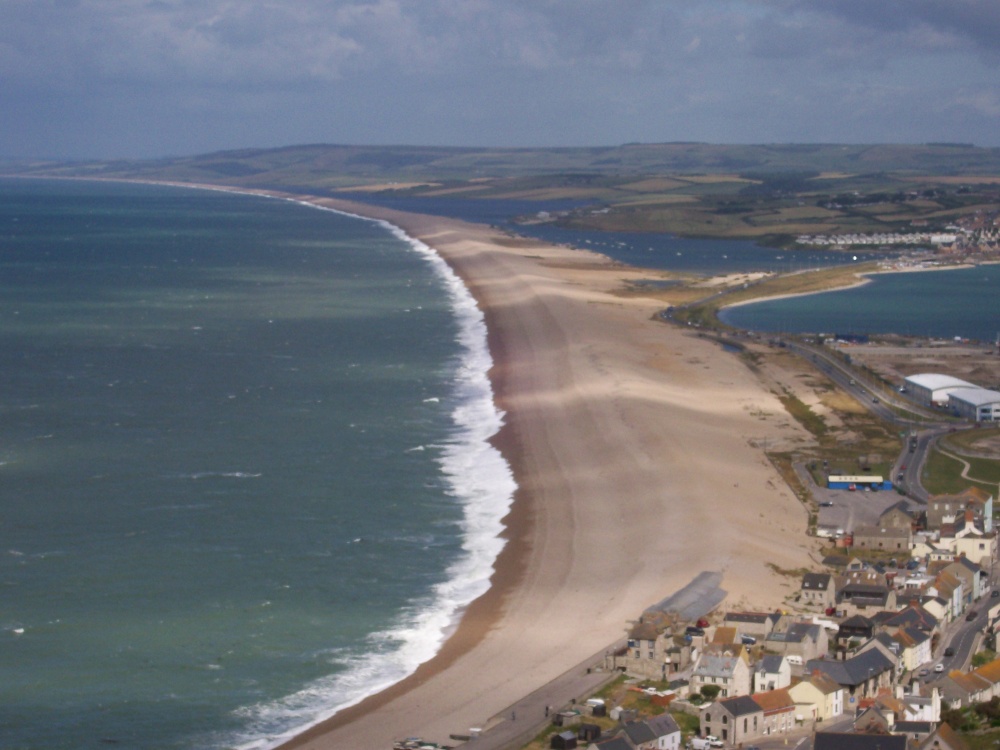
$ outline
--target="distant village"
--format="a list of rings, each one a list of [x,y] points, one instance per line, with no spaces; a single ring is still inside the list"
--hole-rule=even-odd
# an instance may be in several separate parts
[[[920,230],[929,223],[925,220],[913,220],[913,232],[856,233],[823,235],[801,235],[795,240],[799,244],[813,246],[831,246],[843,249],[854,247],[929,246],[944,252],[967,253],[995,253],[1000,250],[1000,213],[977,211],[946,226],[943,231]]]

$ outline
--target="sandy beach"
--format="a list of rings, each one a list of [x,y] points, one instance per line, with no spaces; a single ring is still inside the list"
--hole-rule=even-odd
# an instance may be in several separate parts
[[[683,330],[652,320],[660,305],[652,300],[614,295],[626,279],[643,276],[594,254],[513,238],[484,226],[325,199],[308,199],[318,204],[388,220],[437,250],[465,282],[484,311],[495,365],[491,378],[507,420],[497,443],[513,466],[519,489],[508,523],[508,539],[489,592],[471,606],[444,650],[405,682],[338,715],[285,745],[297,748],[387,748],[394,739],[414,735],[437,741],[489,724],[508,705],[622,636],[628,621],[705,570],[723,571],[728,607],[777,608],[798,582],[771,569],[810,566],[805,512],[757,447],[765,437],[774,443],[799,433],[778,402],[732,354]]]

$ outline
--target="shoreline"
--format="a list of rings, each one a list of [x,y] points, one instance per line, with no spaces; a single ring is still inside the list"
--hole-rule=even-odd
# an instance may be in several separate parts
[[[461,279],[483,313],[493,367],[490,373],[496,405],[507,417],[493,441],[511,467],[518,487],[504,523],[506,544],[496,560],[488,591],[471,603],[437,654],[405,679],[282,742],[281,748],[388,748],[395,739],[417,735],[436,742],[510,720],[504,709],[606,647],[645,609],[707,569],[723,573],[728,607],[776,608],[782,606],[789,585],[777,571],[812,567],[806,512],[758,447],[763,441],[808,440],[808,436],[740,361],[711,342],[653,320],[662,306],[656,299],[616,295],[626,281],[647,276],[592,253],[506,236],[486,226],[313,196],[219,186],[143,181],[151,184],[224,191],[300,201],[388,222],[433,249]]]
[[[537,418],[526,418],[518,400],[539,375],[528,367],[522,371],[526,319],[535,317],[522,289],[516,290],[514,307],[527,308],[512,314],[505,297],[492,289],[505,286],[505,269],[541,276],[543,288],[558,284],[574,308],[580,303],[572,289],[579,275],[613,276],[641,275],[637,269],[625,269],[602,256],[526,240],[505,238],[487,227],[333,199],[306,198],[311,203],[389,222],[436,250],[462,280],[483,310],[494,367],[490,374],[498,405],[509,417],[493,441],[513,468],[518,488],[509,514],[504,518],[506,545],[497,559],[489,590],[466,609],[456,629],[437,655],[399,683],[318,724],[279,746],[284,749],[380,746],[404,736],[417,735],[439,743],[474,726],[486,727],[501,720],[496,713],[589,654],[595,653],[617,637],[625,623],[714,561],[711,555],[672,571],[660,564],[656,582],[640,571],[650,562],[627,552],[629,573],[642,578],[641,594],[633,592],[627,601],[615,591],[602,594],[618,600],[609,621],[590,629],[582,647],[570,648],[546,670],[533,669],[536,659],[525,659],[511,642],[533,632],[546,652],[555,643],[530,623],[523,605],[541,595],[556,597],[568,581],[581,582],[571,568],[580,566],[576,548],[581,538],[598,539],[603,529],[623,519],[611,508],[593,508],[604,522],[560,535],[538,500],[548,489],[539,487],[539,448],[556,453],[557,465],[568,451],[546,435],[540,443],[533,435],[539,426]],[[781,508],[799,516],[795,525],[804,533],[805,515],[786,489]],[[603,289],[596,299],[582,299],[584,306],[599,304],[632,307],[612,297]],[[520,663],[512,674],[495,666],[498,653]],[[732,362],[729,356],[699,341],[699,354]],[[665,332],[643,312],[640,325],[657,335]],[[561,379],[557,370],[546,370],[546,391]],[[772,581],[768,595],[761,597],[770,605],[781,603]],[[475,696],[463,695],[470,679],[483,683]],[[557,570],[557,581],[534,585],[550,569]],[[501,680],[505,690],[490,690],[498,672],[507,672]],[[731,552],[722,569],[744,562]],[[543,339],[564,331],[557,326],[537,334]],[[752,588],[744,585],[734,592],[747,600]],[[563,498],[564,510],[574,514],[572,497]],[[771,552],[755,556],[761,567],[772,557]],[[804,551],[791,554],[799,564],[808,559]],[[549,343],[527,349],[544,354]],[[552,547],[560,548],[560,563],[553,560]],[[559,335],[558,348],[563,350],[568,343]],[[629,429],[628,420],[622,420],[617,429]],[[645,496],[640,504],[647,509],[651,498]],[[644,306],[652,310],[656,303],[649,300]],[[770,491],[780,489],[769,479]]]
[[[975,267],[975,264],[958,264],[940,267],[911,267],[888,270],[879,270],[856,273],[857,280],[853,283],[842,286],[807,292],[796,292],[781,294],[734,302],[720,307],[718,311],[760,303],[844,291],[859,288],[873,283],[872,276],[932,272],[942,272],[966,269]],[[1000,261],[987,261],[982,265],[989,265],[1000,264]]]

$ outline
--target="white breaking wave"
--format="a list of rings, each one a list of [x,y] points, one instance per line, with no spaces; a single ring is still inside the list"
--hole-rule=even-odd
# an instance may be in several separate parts
[[[370,652],[347,661],[347,670],[315,682],[280,700],[241,709],[250,726],[238,742],[243,750],[273,748],[293,736],[409,676],[421,664],[434,657],[454,630],[465,607],[488,590],[495,562],[504,545],[502,520],[510,510],[516,486],[510,465],[489,441],[502,427],[504,414],[496,407],[492,387],[487,375],[493,364],[488,348],[484,316],[467,288],[437,252],[391,223],[294,200],[299,204],[377,223],[421,255],[444,283],[459,327],[460,360],[454,384],[456,406],[451,416],[456,429],[453,438],[442,447],[438,461],[451,495],[463,504],[462,553],[448,569],[446,580],[436,586],[429,601],[418,603],[400,615],[398,627],[369,636]]]

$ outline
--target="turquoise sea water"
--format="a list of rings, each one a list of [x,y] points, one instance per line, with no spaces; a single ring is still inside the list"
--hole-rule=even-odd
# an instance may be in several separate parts
[[[483,590],[500,543],[496,539],[513,487],[507,467],[486,441],[499,424],[484,373],[489,365],[481,316],[454,277],[427,249],[382,225],[281,201],[204,191],[92,183],[0,181],[0,626],[0,748],[167,748],[260,747],[400,679],[435,652],[459,609]]]
[[[719,317],[725,322],[736,327],[765,332],[868,334],[889,333],[948,339],[957,337],[993,342],[1000,331],[1000,265],[990,264],[967,269],[874,275],[869,284],[840,291],[762,302],[724,309]]]

